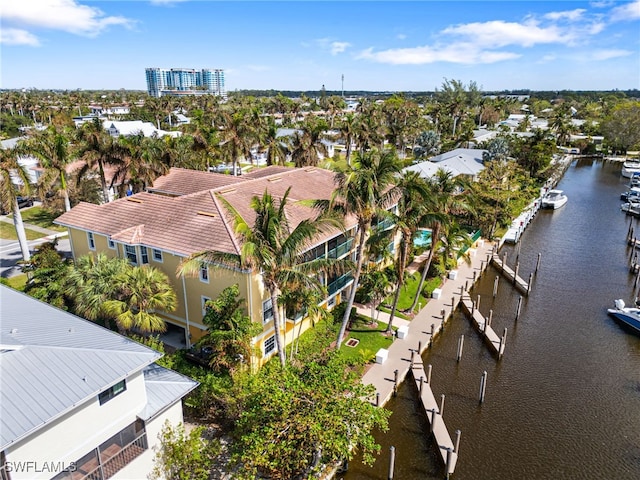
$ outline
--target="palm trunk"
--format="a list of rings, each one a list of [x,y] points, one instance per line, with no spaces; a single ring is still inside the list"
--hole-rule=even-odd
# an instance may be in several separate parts
[[[425,264],[414,300],[410,308],[411,313],[417,305],[421,292],[423,286],[429,269],[432,261],[436,246],[437,246],[440,229],[439,223],[432,229],[432,243],[430,251]]]
[[[283,342],[281,337],[280,324],[280,315],[278,306],[277,301],[277,297],[276,288],[272,287],[270,290],[270,295],[272,303],[273,313],[273,319],[274,325],[276,346],[281,366],[284,367],[286,363],[286,360]]]
[[[23,222],[17,201],[17,198],[13,200],[13,217],[14,225],[22,255],[24,261],[30,261],[30,253],[27,241],[26,234]]]
[[[355,296],[358,285],[363,263],[365,239],[370,224],[367,224],[361,229],[357,253],[357,264],[353,282],[346,310],[345,311],[337,339],[336,350],[340,349],[345,331],[350,318],[351,311],[355,298]]]
[[[98,162],[99,172],[103,197],[105,203],[109,203],[110,200],[105,176],[103,164],[102,160],[98,160]]]
[[[408,249],[411,238],[409,238],[408,241],[402,241],[402,247],[400,253],[398,275],[398,281],[388,324],[386,331],[391,332],[397,306],[399,300],[400,292],[404,285],[404,276],[407,258],[408,258]]]
[[[61,169],[60,174],[60,179],[63,195],[65,206],[65,211],[69,212],[71,208],[70,203],[67,185],[66,178],[64,173]]]

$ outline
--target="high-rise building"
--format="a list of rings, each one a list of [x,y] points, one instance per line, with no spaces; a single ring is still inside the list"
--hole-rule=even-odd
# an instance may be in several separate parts
[[[221,96],[225,96],[224,73],[223,69],[204,69],[200,70],[176,68],[169,69],[155,68],[146,68],[146,78],[148,94],[157,97],[164,95],[214,94]]]

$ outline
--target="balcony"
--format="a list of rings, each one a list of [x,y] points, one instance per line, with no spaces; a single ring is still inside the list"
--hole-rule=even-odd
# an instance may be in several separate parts
[[[330,282],[327,287],[329,297],[334,294],[343,288],[348,284],[353,281],[353,276],[350,274],[345,274]]]
[[[344,242],[339,244],[335,247],[330,249],[328,252],[328,258],[332,259],[336,259],[341,258],[346,255],[351,251],[353,243],[353,238],[348,238]]]

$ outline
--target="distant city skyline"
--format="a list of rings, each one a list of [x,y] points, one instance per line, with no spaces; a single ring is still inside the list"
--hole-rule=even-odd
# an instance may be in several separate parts
[[[344,74],[344,91],[432,91],[441,87],[445,78],[475,83],[483,90],[619,90],[640,89],[640,1],[442,1],[273,2],[160,0],[138,1],[35,0],[16,2],[2,0],[1,63],[0,88],[146,90],[145,69],[154,65],[224,70],[226,90],[317,90],[342,91]]]

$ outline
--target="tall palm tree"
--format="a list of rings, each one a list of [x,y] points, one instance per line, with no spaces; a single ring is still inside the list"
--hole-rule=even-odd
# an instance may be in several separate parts
[[[397,282],[389,320],[386,332],[391,332],[394,318],[401,291],[405,283],[405,274],[415,234],[422,223],[424,217],[425,203],[429,194],[426,181],[417,172],[407,171],[398,179],[396,187],[400,194],[396,213],[390,213],[394,226],[391,231],[394,237],[399,236],[399,250],[398,257],[395,263]]]
[[[301,126],[300,130],[296,131],[291,142],[291,157],[296,167],[313,166],[318,165],[321,156],[326,158],[328,151],[326,146],[323,142],[324,138],[324,134],[329,127],[324,119],[318,119],[311,117],[307,117]]]
[[[288,136],[278,136],[278,127],[271,116],[267,121],[263,123],[260,134],[260,144],[266,149],[267,155],[267,165],[284,165],[286,161],[289,150],[289,145],[290,141]]]
[[[21,195],[27,194],[31,191],[30,178],[25,168],[18,163],[19,152],[15,149],[6,149],[0,148],[0,204],[3,210],[12,213],[13,221],[21,251],[23,260],[27,261],[31,258],[24,226],[17,198]],[[19,179],[21,185],[14,184],[14,178]]]
[[[91,122],[87,123],[78,129],[76,138],[78,142],[78,156],[85,161],[85,164],[80,170],[78,174],[78,182],[82,181],[89,172],[91,172],[97,167],[101,185],[103,198],[103,202],[109,202],[110,199],[105,172],[105,165],[112,165],[118,167],[123,165],[127,156],[128,151],[123,145],[105,131],[100,119],[96,118]]]
[[[303,255],[313,237],[328,228],[334,229],[341,225],[335,220],[327,217],[303,220],[293,229],[286,214],[290,187],[279,201],[266,191],[260,197],[254,196],[251,201],[251,207],[255,213],[255,220],[252,226],[224,197],[218,196],[234,220],[235,232],[240,237],[241,245],[240,254],[212,250],[200,252],[192,255],[179,266],[178,275],[196,275],[203,263],[214,263],[234,268],[250,269],[254,274],[259,274],[272,302],[276,346],[282,367],[286,362],[285,353],[281,331],[279,300],[280,293],[289,285],[295,284],[302,288],[321,291],[322,286],[313,274],[323,270],[339,274],[346,266],[345,262],[323,258],[306,261]]]
[[[323,211],[328,212],[332,211],[345,217],[349,215],[356,216],[359,235],[357,249],[357,262],[350,294],[341,325],[337,340],[336,349],[340,348],[349,320],[362,269],[366,239],[370,231],[373,219],[393,205],[397,198],[397,191],[393,186],[402,167],[394,151],[389,150],[383,151],[373,150],[368,152],[356,154],[352,165],[336,164],[336,188],[329,200],[320,200],[316,202],[317,207]]]
[[[111,182],[111,187],[119,183],[122,195],[125,186],[128,182],[134,193],[144,191],[146,187],[152,185],[155,179],[170,172],[169,162],[165,160],[167,152],[167,147],[163,139],[155,136],[151,137],[146,137],[142,133],[122,138],[120,141],[128,150],[125,160],[116,171]]]
[[[431,246],[424,266],[419,284],[412,304],[409,310],[413,311],[417,305],[420,295],[423,286],[435,253],[440,248],[441,240],[441,231],[444,225],[452,220],[451,214],[455,210],[469,210],[470,208],[461,196],[457,195],[457,191],[461,188],[461,182],[457,177],[453,177],[451,173],[440,168],[436,173],[435,177],[429,181],[429,192],[426,205],[427,212],[423,218],[424,225],[430,227],[432,231],[431,236]]]
[[[121,289],[116,300],[109,300],[104,303],[104,312],[114,317],[119,329],[122,333],[134,329],[146,333],[166,331],[166,322],[154,312],[161,310],[167,312],[174,311],[177,305],[177,298],[166,274],[153,267],[143,266],[141,267],[133,267],[125,271],[120,281]]]
[[[38,187],[42,197],[53,187],[55,186],[59,194],[63,197],[66,211],[71,210],[66,168],[72,161],[70,142],[68,136],[51,126],[45,130],[37,133],[31,138],[26,140],[21,147],[29,154],[37,157],[40,161],[41,165],[44,169],[44,173],[38,181]]]
[[[350,159],[352,151],[352,146],[356,132],[357,124],[357,118],[353,112],[349,112],[341,119],[338,125],[339,137],[345,141],[345,159],[347,164],[350,164]]]
[[[228,151],[228,155],[231,159],[233,163],[233,175],[236,175],[239,161],[241,157],[251,160],[251,150],[258,139],[254,115],[250,115],[250,112],[245,109],[238,109],[231,111],[226,110],[221,112],[220,117],[220,121],[222,141],[221,144],[222,148]]]

